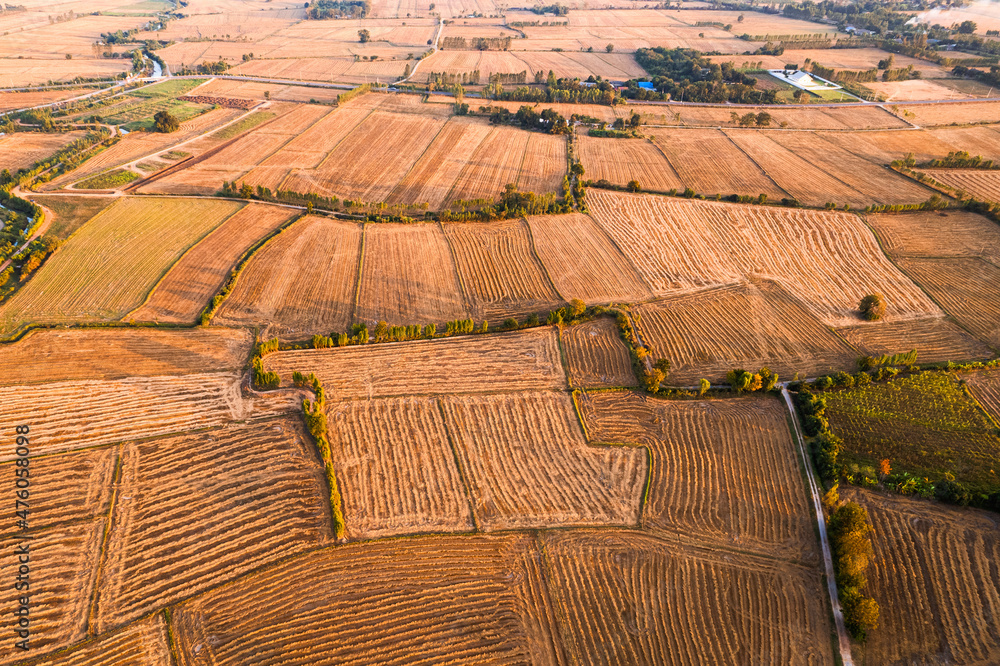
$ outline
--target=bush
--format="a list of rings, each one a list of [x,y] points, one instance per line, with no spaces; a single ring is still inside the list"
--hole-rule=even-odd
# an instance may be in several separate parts
[[[886,304],[882,295],[877,293],[864,296],[859,303],[859,310],[863,319],[870,321],[875,321],[879,320],[884,316],[886,309]]]
[[[934,493],[936,498],[944,502],[961,506],[968,506],[972,498],[970,493],[964,485],[956,481],[948,479],[944,479],[936,484]]]
[[[154,116],[154,127],[155,131],[163,133],[170,133],[179,129],[180,124],[178,120],[168,112],[165,110],[157,112]]]

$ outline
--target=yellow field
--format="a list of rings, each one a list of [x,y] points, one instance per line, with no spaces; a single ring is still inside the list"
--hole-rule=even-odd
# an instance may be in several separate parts
[[[173,199],[124,198],[98,214],[69,239],[37,272],[30,281],[0,307],[0,333],[10,333],[26,323],[35,322],[59,323],[90,320],[116,320],[135,308],[171,265],[189,248],[241,208],[239,203],[224,201]]]
[[[83,137],[85,133],[73,131],[64,133],[47,134],[41,133],[15,133],[0,137],[0,152],[2,156],[0,160],[0,170],[7,169],[12,173],[19,169],[29,168],[37,162],[49,157],[61,148],[75,140]]]

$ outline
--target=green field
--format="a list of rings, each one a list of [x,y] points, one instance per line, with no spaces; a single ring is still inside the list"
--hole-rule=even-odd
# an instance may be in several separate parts
[[[277,116],[272,112],[256,112],[214,133],[212,136],[218,139],[227,139],[232,138],[243,132],[253,128]]]
[[[906,472],[935,482],[950,474],[976,492],[992,492],[1000,489],[1000,439],[994,425],[956,377],[946,372],[924,372],[858,388],[831,391],[823,394],[827,402],[826,414],[832,431],[844,440],[841,460],[851,474],[851,465],[875,467],[879,460],[888,458],[894,472]]]
[[[36,195],[31,198],[41,205],[51,210],[54,215],[46,233],[62,239],[66,239],[86,222],[114,201],[111,197],[79,196],[81,197]]]
[[[127,184],[139,178],[138,174],[132,171],[125,169],[115,169],[87,179],[75,184],[74,189],[96,190],[109,189],[113,189]]]
[[[176,198],[122,198],[104,210],[73,234],[62,248],[56,251],[27,283],[0,307],[0,334],[9,334],[25,324],[33,322],[52,323],[117,320],[139,305],[161,277],[185,251],[242,207],[238,202]]]

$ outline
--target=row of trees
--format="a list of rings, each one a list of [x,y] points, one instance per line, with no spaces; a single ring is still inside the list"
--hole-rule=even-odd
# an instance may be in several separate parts
[[[635,55],[636,61],[652,75],[653,90],[641,87],[638,80],[629,81],[624,96],[634,99],[646,100],[669,99],[694,102],[723,103],[777,103],[776,90],[759,90],[755,88],[757,80],[735,68],[732,63],[715,63],[693,49],[656,47],[639,49]]]
[[[365,18],[371,12],[371,4],[369,0],[315,0],[308,4],[307,19],[313,20],[342,19],[346,18],[353,19]]]
[[[494,51],[506,51],[510,49],[512,39],[509,35],[504,37],[476,37],[468,40],[464,37],[443,37],[441,41],[440,50],[465,50]]]

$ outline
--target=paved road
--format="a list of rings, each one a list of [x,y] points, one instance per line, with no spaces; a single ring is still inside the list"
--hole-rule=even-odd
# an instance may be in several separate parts
[[[799,449],[805,469],[817,519],[821,545],[829,593],[839,640],[839,648],[842,661],[844,666],[853,666],[850,641],[844,621],[835,579],[832,557],[829,544],[819,488],[813,473],[812,468],[804,447],[804,437],[799,425],[798,418],[787,387],[782,386],[781,390],[782,396],[789,410]]]

